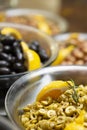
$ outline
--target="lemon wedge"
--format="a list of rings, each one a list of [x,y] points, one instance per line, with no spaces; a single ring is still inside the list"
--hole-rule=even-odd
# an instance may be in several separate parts
[[[72,130],[70,129],[75,130],[85,130],[83,126],[84,121],[84,117],[86,113],[83,109],[80,113],[80,115],[75,119],[76,120],[72,122],[66,126],[64,130]]]
[[[72,33],[69,38],[70,39],[78,39],[79,34],[77,33]]]
[[[58,54],[57,58],[56,59],[52,64],[52,66],[58,65],[61,64],[64,59],[72,52],[75,47],[72,45],[69,46],[69,47],[61,49]]]
[[[52,33],[52,32],[45,17],[44,17],[41,15],[36,15],[35,17],[34,15],[34,19],[37,21],[37,25],[39,29],[49,35],[53,34]]]
[[[77,124],[74,122],[69,124],[65,127],[65,129],[63,130],[85,130],[82,124]]]
[[[38,28],[42,31],[48,34],[49,35],[53,34],[52,33],[51,30],[48,25],[45,21],[41,21],[39,22],[38,23]]]
[[[33,70],[39,69],[41,66],[41,61],[39,55],[34,51],[28,48],[28,47],[27,43],[23,42],[21,42],[21,44],[24,54],[24,58],[25,56],[26,62],[25,63],[28,69],[28,70],[32,71]]]
[[[14,37],[18,39],[22,39],[22,37],[18,30],[14,29],[15,28],[6,27],[1,30],[1,34],[6,35],[10,34],[14,36]]]
[[[68,89],[69,85],[70,84],[72,85],[73,83],[71,81],[67,81],[66,83],[66,81],[59,80],[57,81],[53,81],[49,83],[49,84],[42,88],[40,92],[38,94],[36,98],[36,101],[40,101],[45,99],[50,96],[51,97],[54,99],[56,99],[63,93]],[[68,82],[69,82],[69,84],[67,83]]]

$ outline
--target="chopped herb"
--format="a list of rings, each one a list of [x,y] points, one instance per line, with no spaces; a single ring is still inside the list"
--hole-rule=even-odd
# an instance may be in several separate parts
[[[74,84],[72,85],[68,82],[67,82],[71,90],[72,88],[73,91],[72,96],[73,100],[77,103],[76,104],[78,103],[78,99],[79,99],[78,95],[76,91],[76,88],[79,86],[76,86],[73,80],[70,81]]]

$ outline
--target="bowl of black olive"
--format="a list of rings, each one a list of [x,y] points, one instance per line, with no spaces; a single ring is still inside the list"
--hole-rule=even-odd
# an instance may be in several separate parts
[[[1,115],[5,114],[4,111],[4,99],[8,89],[13,83],[15,81],[24,74],[33,72],[34,71],[50,65],[55,59],[57,55],[58,50],[55,48],[58,48],[56,42],[50,37],[36,29],[32,27],[22,26],[18,24],[6,23],[0,23],[0,113]]]

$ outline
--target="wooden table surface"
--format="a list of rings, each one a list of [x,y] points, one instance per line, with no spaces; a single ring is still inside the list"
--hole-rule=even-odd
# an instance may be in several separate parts
[[[71,0],[73,1],[69,0],[62,0],[62,6],[60,11],[60,15],[64,17],[68,22],[69,23],[69,27],[68,31],[71,32],[87,32],[87,0]]]

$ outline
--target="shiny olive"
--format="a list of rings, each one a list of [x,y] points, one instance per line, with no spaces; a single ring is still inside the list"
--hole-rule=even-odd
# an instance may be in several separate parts
[[[30,43],[29,48],[37,52],[38,50],[38,49],[35,45],[31,44]]]
[[[7,45],[6,46],[5,44],[4,49],[3,51],[7,53],[10,53],[11,51],[11,47]]]
[[[10,69],[6,67],[1,67],[0,70],[0,75],[3,75],[10,74]]]
[[[4,51],[3,50],[3,45],[4,44],[0,43],[0,52]]]
[[[15,62],[17,63],[14,63],[13,68],[16,72],[23,72],[27,70],[23,64],[19,62]]]
[[[22,61],[23,59],[23,55],[21,51],[17,46],[14,51],[14,53],[17,58],[17,60]]]
[[[29,48],[37,52],[38,52],[40,46],[38,41],[33,41],[29,44]]]
[[[5,37],[1,39],[1,43],[4,43],[2,44],[13,46],[11,45],[15,42],[15,38],[13,36],[7,35],[5,36],[3,36]]]
[[[15,56],[11,56],[10,54],[9,59],[10,64],[11,63],[15,63],[16,61],[16,57]]]
[[[14,71],[12,71],[11,74],[13,74],[13,75],[17,73]]]
[[[48,54],[47,56],[46,51],[42,50],[38,50],[40,51],[38,53],[40,57],[42,62],[44,63],[45,62],[49,59]]]
[[[36,46],[37,47],[39,47],[40,46],[38,41],[32,41],[32,44]]]
[[[16,40],[13,44],[13,47],[18,47],[19,46],[19,42],[17,41]]]
[[[8,67],[10,65],[9,62],[2,60],[0,60],[0,67]]]
[[[7,54],[3,52],[1,52],[0,55],[0,60],[4,60],[9,61],[9,58]]]

